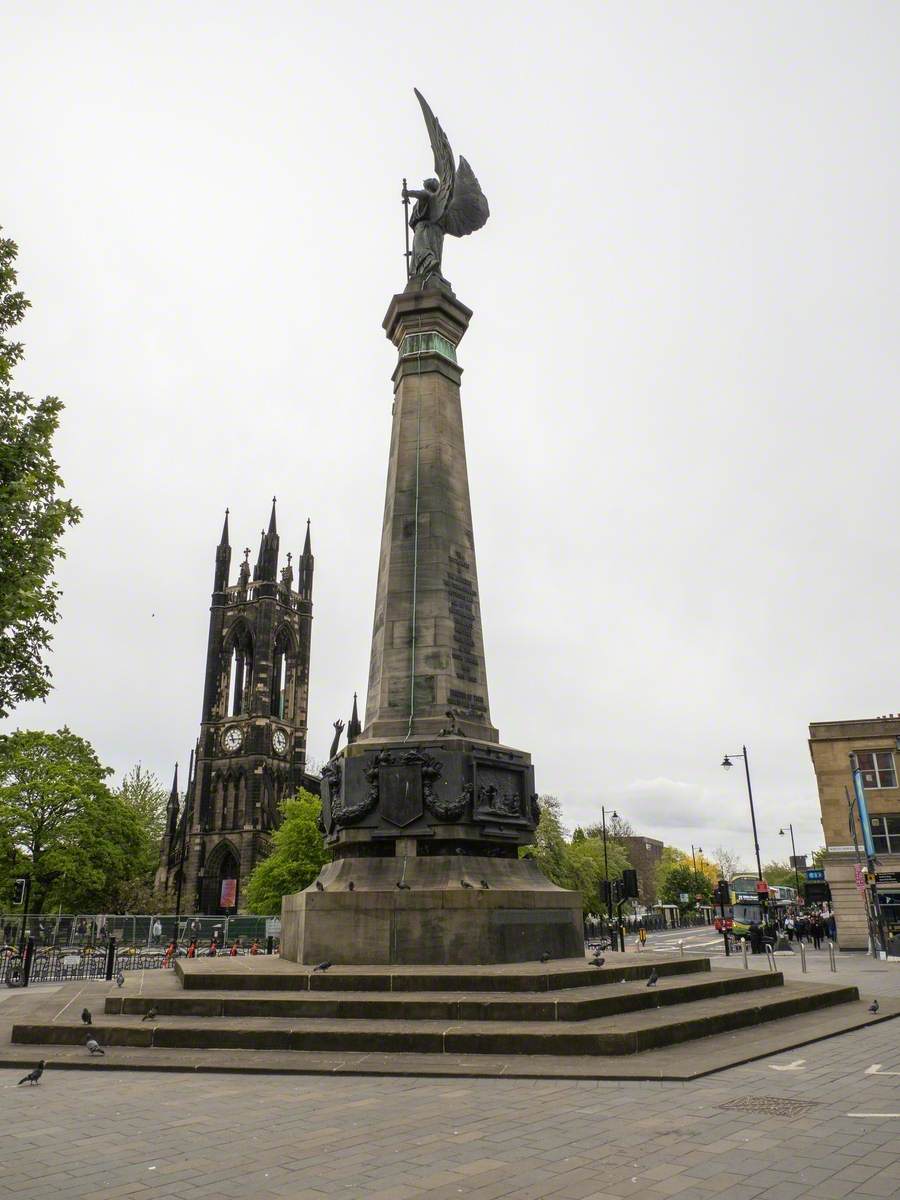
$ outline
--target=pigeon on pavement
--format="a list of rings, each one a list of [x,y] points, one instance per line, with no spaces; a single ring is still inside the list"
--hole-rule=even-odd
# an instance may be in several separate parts
[[[142,1018],[142,1022],[156,1019],[157,1015],[155,1008],[151,1007],[147,1011]]]
[[[411,890],[411,886],[401,880],[396,882],[396,886],[398,889],[405,890]]]
[[[115,981],[118,987],[120,988],[124,985],[125,979],[124,975],[120,969],[115,977]]]
[[[460,887],[467,889],[471,889],[473,885],[464,879],[460,879]]]
[[[352,892],[353,890],[354,892],[355,885],[353,881],[351,880],[348,884],[348,890]]]
[[[657,985],[659,977],[655,967],[648,978],[646,986],[649,987],[654,987]]]
[[[551,956],[550,952],[544,951],[540,956],[540,960],[543,964],[551,960]]]
[[[482,879],[480,882],[480,886],[485,890],[489,890],[490,886],[486,880]]]
[[[597,967],[602,967],[606,961],[604,957],[598,956],[591,960],[590,965]]]
[[[877,997],[869,1007],[868,1011],[873,1014],[876,1014],[879,1010],[879,1003]]]
[[[92,1025],[92,1015],[89,1009],[86,1006],[82,1011],[81,1015],[81,1019],[84,1025]]]
[[[315,884],[317,891],[321,892],[325,890],[324,886],[321,881],[317,879],[315,882]]]
[[[26,1076],[19,1080],[18,1086],[24,1083],[37,1084],[43,1072],[45,1065],[45,1060],[40,1060],[36,1067]]]
[[[331,961],[326,960],[318,964],[313,968],[313,972],[324,972],[328,970],[332,965]]]
[[[85,1043],[87,1048],[92,1056],[99,1054],[99,1055],[104,1056],[105,1052],[96,1040],[89,1035]]]

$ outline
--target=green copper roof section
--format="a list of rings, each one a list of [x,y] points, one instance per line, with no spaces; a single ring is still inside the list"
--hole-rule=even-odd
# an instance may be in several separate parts
[[[424,331],[406,335],[403,339],[400,346],[400,359],[420,354],[435,353],[454,363],[457,363],[456,348],[446,337],[435,331]]]

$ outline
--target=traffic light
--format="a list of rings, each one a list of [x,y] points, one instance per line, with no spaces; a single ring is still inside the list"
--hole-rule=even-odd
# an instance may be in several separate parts
[[[23,905],[25,898],[26,886],[27,882],[25,878],[17,878],[14,882],[13,898],[12,902],[14,906]]]
[[[716,885],[714,895],[715,903],[723,907],[730,905],[731,901],[729,885],[727,881],[723,880],[719,880]]]
[[[623,894],[625,899],[634,899],[639,898],[637,870],[629,868],[624,870],[622,874]]]

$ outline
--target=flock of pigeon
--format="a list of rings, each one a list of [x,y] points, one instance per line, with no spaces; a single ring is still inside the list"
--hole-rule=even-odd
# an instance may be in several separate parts
[[[20,1080],[19,1084],[38,1084],[47,1063],[42,1059],[32,1071]],[[88,1034],[85,1043],[86,1048],[91,1056],[105,1056],[105,1051],[92,1034]],[[659,981],[658,971],[653,967],[646,981],[646,987],[656,987]],[[597,952],[589,961],[589,965],[598,968],[605,966],[606,958]],[[326,960],[313,967],[313,973],[326,973],[333,965],[332,961]],[[93,1024],[91,1011],[86,1007],[81,1012],[82,1023],[87,1027]],[[158,1015],[157,1010],[151,1006],[141,1019],[142,1022],[156,1020]],[[868,1012],[874,1015],[879,1011],[879,1002],[877,998],[868,1006]],[[120,989],[126,980],[120,970],[114,978],[117,985]],[[547,950],[540,955],[540,963],[548,963],[553,957]],[[399,880],[396,887],[409,890],[409,885]],[[462,879],[461,886],[468,888],[474,886]],[[482,879],[481,886],[486,889],[489,887],[488,883]],[[318,880],[316,885],[319,890],[325,890]],[[629,981],[624,976],[619,982],[623,984]],[[349,890],[354,890],[352,880],[349,885]]]

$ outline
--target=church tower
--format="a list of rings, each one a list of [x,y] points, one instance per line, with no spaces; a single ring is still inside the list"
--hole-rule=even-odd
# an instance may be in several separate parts
[[[165,876],[164,886],[174,894],[181,872],[183,912],[228,913],[242,907],[242,887],[252,869],[268,852],[270,836],[280,817],[279,803],[303,787],[318,793],[320,781],[306,773],[306,743],[314,561],[309,526],[295,576],[291,553],[279,573],[279,539],[274,498],[267,530],[263,529],[256,563],[251,567],[247,548],[234,584],[230,584],[231,551],[227,510],[215,562],[200,735],[196,745],[194,769],[180,821],[169,812],[160,874]]]

